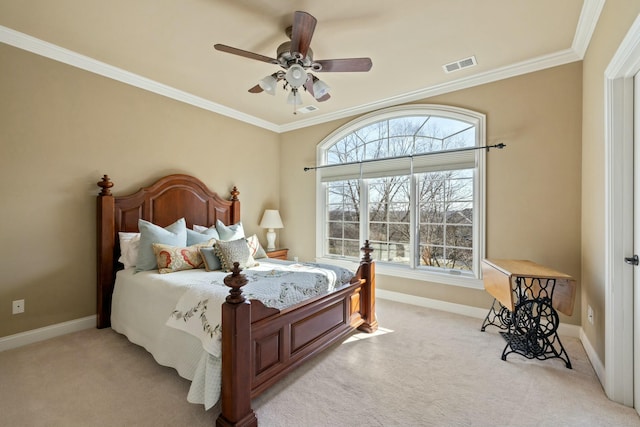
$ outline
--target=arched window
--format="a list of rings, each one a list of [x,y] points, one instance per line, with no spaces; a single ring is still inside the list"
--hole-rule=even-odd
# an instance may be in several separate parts
[[[319,144],[317,153],[318,203],[317,228],[317,258],[330,262],[356,260],[361,256],[359,249],[366,239],[373,245],[378,272],[439,282],[479,287],[480,261],[484,253],[484,150],[474,149],[485,145],[485,118],[482,114],[458,108],[436,105],[411,105],[387,109],[358,118],[335,131]]]

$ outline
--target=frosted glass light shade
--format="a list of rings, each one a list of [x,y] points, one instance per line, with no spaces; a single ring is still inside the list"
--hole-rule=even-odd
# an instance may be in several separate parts
[[[271,95],[275,95],[277,83],[277,79],[273,76],[269,75],[260,80],[258,84],[264,91]]]
[[[298,65],[299,64],[295,64],[290,66],[285,75],[286,82],[292,87],[297,88],[304,85],[308,78],[307,74],[302,66]]]
[[[289,94],[287,98],[287,103],[289,104],[296,105],[300,105],[303,103],[300,95],[297,90],[293,89],[292,89]]]
[[[324,96],[329,93],[330,88],[327,84],[320,80],[316,78],[313,84],[313,90],[314,96],[317,100],[318,99]]]

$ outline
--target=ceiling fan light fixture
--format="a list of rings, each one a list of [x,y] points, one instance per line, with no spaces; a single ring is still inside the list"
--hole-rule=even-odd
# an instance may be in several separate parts
[[[314,77],[313,88],[313,94],[315,99],[317,99],[321,98],[330,92],[330,88],[326,83],[319,79]]]
[[[277,82],[278,81],[274,75],[268,75],[259,81],[259,86],[267,93],[271,95],[275,95],[276,92]]]
[[[297,88],[304,85],[308,77],[306,72],[304,68],[298,64],[294,64],[290,66],[285,75],[285,79],[289,85],[293,88]]]
[[[300,105],[303,103],[301,97],[296,88],[292,88],[287,98],[287,103],[289,104],[296,105]]]

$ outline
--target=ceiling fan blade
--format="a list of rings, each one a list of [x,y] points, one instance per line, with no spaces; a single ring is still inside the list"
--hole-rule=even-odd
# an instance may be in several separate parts
[[[278,60],[263,55],[247,51],[221,44],[215,44],[214,47],[216,50],[224,52],[233,54],[247,58],[269,63],[278,64]]]
[[[313,62],[320,64],[322,68],[315,71],[326,72],[368,72],[372,67],[372,62],[370,58],[349,58],[345,59],[340,59],[318,60]]]
[[[315,28],[317,21],[313,16],[308,13],[300,11],[296,11],[294,17],[294,21],[292,30],[290,52],[295,55],[297,52],[300,56],[300,58],[305,58],[307,54]]]
[[[259,93],[263,92],[263,89],[259,86],[261,85],[255,85],[255,86],[249,89],[248,92],[253,93]]]

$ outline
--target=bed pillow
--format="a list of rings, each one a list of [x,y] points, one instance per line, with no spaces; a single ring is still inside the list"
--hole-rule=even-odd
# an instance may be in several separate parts
[[[261,245],[256,235],[255,234],[246,239],[248,245],[251,251],[251,255],[252,255],[254,259],[267,258],[267,254]]]
[[[141,235],[140,237],[139,250],[136,265],[136,272],[153,270],[158,268],[156,257],[151,244],[158,243],[167,245],[185,247],[187,239],[186,230],[186,223],[183,217],[172,224],[164,228],[141,219],[138,222],[138,227]]]
[[[234,262],[238,262],[240,268],[247,268],[259,265],[252,256],[249,246],[244,238],[230,241],[215,241],[214,248],[216,254],[220,259],[222,270],[227,272],[233,270]]]
[[[191,246],[183,247],[154,243],[152,245],[157,262],[159,273],[168,273],[185,270],[202,268],[204,264],[199,249],[214,244],[214,238],[208,242],[201,243]]]
[[[245,235],[242,223],[240,222],[230,226],[225,225],[222,221],[218,220],[216,222],[216,228],[220,236],[220,240],[227,241],[231,241],[239,239],[244,239]]]
[[[194,230],[187,229],[187,247],[195,244],[202,243],[206,242],[213,238],[219,241],[220,237],[215,227],[206,228],[206,227],[199,228],[196,231],[196,227],[202,227],[194,225]]]
[[[135,267],[138,255],[140,239],[140,233],[126,232],[119,232],[120,252],[120,256],[117,260],[122,263],[125,269]]]
[[[205,271],[216,271],[221,270],[221,262],[218,256],[216,255],[214,247],[200,247],[199,250],[201,256],[203,260]]]

